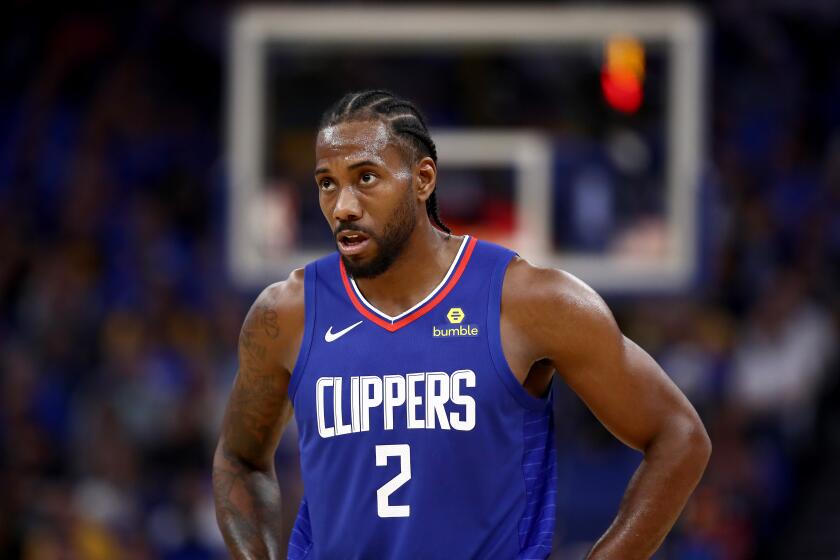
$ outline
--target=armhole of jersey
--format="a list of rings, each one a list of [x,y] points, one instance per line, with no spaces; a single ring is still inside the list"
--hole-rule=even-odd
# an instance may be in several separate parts
[[[515,254],[511,253],[498,259],[491,275],[487,315],[487,338],[491,357],[498,375],[516,401],[529,410],[543,410],[549,401],[545,398],[541,399],[533,396],[520,384],[505,358],[501,341],[500,325],[503,283],[508,265]]]
[[[316,282],[317,274],[316,263],[311,263],[305,267],[304,272],[305,323],[304,333],[302,339],[300,349],[293,370],[288,390],[290,399],[294,404],[294,398],[307,364],[311,346],[315,322],[316,306]]]

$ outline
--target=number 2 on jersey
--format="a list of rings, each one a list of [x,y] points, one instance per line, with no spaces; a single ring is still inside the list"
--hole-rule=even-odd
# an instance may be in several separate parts
[[[410,449],[409,444],[396,444],[394,445],[376,445],[375,449],[376,461],[376,466],[386,466],[388,462],[388,457],[400,457],[400,472],[393,478],[381,486],[377,491],[377,506],[378,516],[383,518],[392,517],[408,517],[410,513],[410,505],[390,505],[389,496],[411,478]]]

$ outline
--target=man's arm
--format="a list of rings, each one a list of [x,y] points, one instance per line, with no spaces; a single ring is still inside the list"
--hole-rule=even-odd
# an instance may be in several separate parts
[[[239,559],[271,559],[285,557],[281,547],[281,497],[274,466],[274,454],[282,432],[292,415],[292,406],[287,394],[291,371],[301,341],[304,323],[303,284],[303,271],[295,271],[288,280],[271,286],[261,293],[247,315],[242,328],[238,345],[239,367],[227,407],[213,463],[213,484],[217,521],[232,557]]]
[[[505,353],[515,373],[533,390],[547,387],[551,374],[549,368],[531,368],[535,364],[549,363],[609,430],[625,444],[644,453],[644,460],[630,481],[615,520],[590,553],[589,559],[646,559],[653,555],[675,522],[704,470],[711,452],[710,440],[694,408],[649,355],[620,332],[611,313],[601,298],[587,286],[572,276],[556,270],[540,269],[518,259],[509,266],[503,291],[502,336]],[[526,379],[530,371],[542,378]]]

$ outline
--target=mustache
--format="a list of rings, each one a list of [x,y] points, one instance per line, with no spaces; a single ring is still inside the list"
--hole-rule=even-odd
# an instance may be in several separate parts
[[[334,237],[337,242],[337,235],[343,231],[357,231],[365,234],[372,239],[376,237],[374,233],[366,228],[355,224],[352,222],[341,222],[334,231]]]

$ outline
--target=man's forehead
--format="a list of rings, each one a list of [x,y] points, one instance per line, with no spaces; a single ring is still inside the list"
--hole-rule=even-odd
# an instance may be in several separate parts
[[[318,134],[316,149],[337,150],[359,148],[369,151],[381,151],[388,145],[390,136],[387,126],[382,121],[353,121],[340,123],[323,128]]]
[[[373,121],[353,121],[340,123],[323,128],[318,134],[316,142],[316,160],[328,159],[338,157],[347,160],[365,159],[382,161],[387,155],[388,148],[392,145],[390,133],[386,124],[380,121]]]

